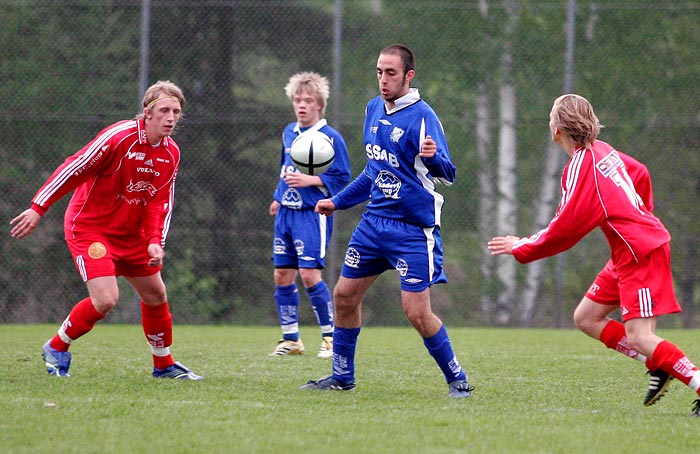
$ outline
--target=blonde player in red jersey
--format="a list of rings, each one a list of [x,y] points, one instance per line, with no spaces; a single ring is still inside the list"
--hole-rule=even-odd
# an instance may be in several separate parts
[[[645,356],[647,367],[652,371],[661,370],[692,388],[700,395],[700,371],[676,345],[658,336],[655,331],[658,316],[682,311],[674,294],[670,257],[670,235],[660,220],[652,214],[638,193],[619,153],[607,143],[597,140],[600,124],[589,102],[581,96],[570,94],[555,99],[550,115],[550,127],[552,138],[570,157],[561,178],[562,197],[554,217],[546,228],[529,237],[497,236],[487,243],[492,255],[512,254],[518,262],[525,263],[555,255],[570,248],[598,226],[602,230],[611,248],[611,260],[618,283],[620,309],[628,347]],[[695,399],[692,415],[700,417],[700,399]],[[590,289],[587,295],[595,296],[595,289]]]
[[[117,276],[124,276],[141,298],[142,322],[145,336],[151,347],[154,365],[153,377],[198,380],[203,378],[174,360],[170,352],[172,340],[172,320],[167,299],[166,288],[161,276],[165,241],[171,220],[175,181],[180,159],[179,147],[171,137],[180,118],[185,99],[181,89],[170,81],[159,81],[147,89],[142,101],[143,111],[133,120],[120,121],[107,127],[82,149],[65,160],[42,186],[32,200],[32,206],[13,219],[11,233],[14,238],[21,239],[33,232],[42,217],[55,202],[74,190],[64,218],[65,237],[76,267],[87,287],[89,296],[76,304],[55,335],[44,344],[42,352],[49,375],[68,378],[71,354],[68,350],[73,341],[86,334],[118,303],[119,295]]]

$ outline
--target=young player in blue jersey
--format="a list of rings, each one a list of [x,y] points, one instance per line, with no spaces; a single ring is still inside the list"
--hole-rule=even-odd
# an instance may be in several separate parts
[[[282,140],[280,178],[268,213],[275,216],[273,250],[275,292],[274,297],[277,307],[283,336],[269,356],[299,355],[305,351],[299,332],[298,313],[300,298],[295,278],[299,275],[307,293],[321,329],[321,347],[317,357],[331,357],[333,352],[333,303],[329,289],[322,276],[334,219],[315,213],[314,208],[319,200],[333,196],[346,186],[351,177],[350,163],[344,138],[337,131],[329,126],[324,118],[329,92],[329,84],[326,78],[310,71],[292,75],[285,89],[286,94],[292,103],[297,120],[284,128]],[[291,161],[290,148],[293,141],[300,135],[317,130],[323,132],[332,140],[335,152],[334,162],[327,171],[319,175],[306,175],[299,172]]]
[[[362,173],[345,189],[335,196],[321,200],[316,205],[316,212],[330,215],[336,210],[346,209],[369,200],[364,213],[348,244],[341,275],[334,291],[335,316],[334,349],[332,374],[304,385],[301,389],[336,390],[352,390],[355,386],[355,350],[361,327],[361,302],[367,290],[382,272],[393,268],[397,270],[401,281],[402,307],[408,319],[423,338],[425,346],[440,368],[448,385],[448,396],[458,398],[469,397],[473,388],[453,351],[449,337],[442,322],[430,307],[430,286],[448,281],[444,273],[440,220],[443,198],[435,189],[436,179],[448,185],[454,181],[456,168],[452,163],[441,123],[433,110],[410,84],[415,75],[414,56],[410,49],[402,45],[391,45],[381,51],[376,65],[380,95],[368,102],[364,127],[364,139],[367,163]]]

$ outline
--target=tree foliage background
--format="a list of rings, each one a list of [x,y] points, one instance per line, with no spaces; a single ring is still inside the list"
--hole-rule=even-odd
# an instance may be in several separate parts
[[[698,302],[700,149],[700,27],[700,6],[697,2],[664,0],[450,1],[337,0],[277,1],[0,0],[0,210],[6,223],[27,207],[36,190],[65,157],[83,146],[106,124],[136,115],[140,105],[141,17],[143,4],[150,3],[148,84],[167,78],[183,87],[188,100],[177,140],[183,153],[164,273],[176,323],[277,323],[270,258],[273,220],[267,213],[277,178],[281,130],[295,116],[282,88],[294,72],[311,70],[326,75],[334,82],[327,113],[329,122],[346,136],[355,175],[364,165],[361,129],[365,102],[378,94],[374,72],[379,49],[399,41],[411,47],[418,58],[415,85],[442,119],[459,176],[454,186],[440,190],[446,197],[443,231],[449,284],[433,287],[433,307],[449,324],[568,326],[572,309],[607,258],[609,249],[598,231],[559,258],[542,261],[533,308],[522,305],[528,267],[516,266],[513,279],[502,279],[508,265],[485,254],[485,240],[496,234],[526,235],[540,228],[536,214],[539,207],[554,212],[558,194],[543,202],[541,190],[554,177],[546,174],[549,147],[548,116],[552,101],[563,92],[568,36],[574,37],[572,90],[590,99],[605,127],[600,138],[648,164],[655,186],[656,211],[672,233],[677,293],[686,311],[667,323],[694,327]],[[51,209],[33,235],[21,241],[0,235],[0,322],[56,322],[86,293],[62,239],[64,200]],[[366,324],[403,324],[397,277],[387,272],[369,292],[363,313]],[[338,214],[327,280],[332,284],[337,277],[347,240],[363,209],[359,207]],[[110,322],[136,322],[139,315],[134,293],[124,284],[121,304],[107,317]],[[495,212],[500,201],[512,208],[511,231],[496,231]],[[575,5],[575,29],[567,35],[567,10]],[[501,184],[515,188],[512,201],[497,190]],[[504,173],[498,159],[506,155],[514,174]],[[314,317],[309,307],[301,309],[302,323]]]

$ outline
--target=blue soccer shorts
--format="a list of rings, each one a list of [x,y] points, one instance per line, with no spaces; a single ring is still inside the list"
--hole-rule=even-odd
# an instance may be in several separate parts
[[[281,206],[275,217],[273,248],[273,261],[276,268],[317,268],[324,269],[327,250],[330,240],[334,218],[316,213],[311,209],[296,210]]]
[[[346,253],[341,274],[347,278],[361,278],[378,275],[389,269],[397,269],[401,280],[401,289],[410,292],[420,292],[434,284],[447,282],[447,278],[443,271],[443,257],[442,242],[439,227],[424,228],[408,224],[395,219],[380,217],[366,212],[351,236]]]

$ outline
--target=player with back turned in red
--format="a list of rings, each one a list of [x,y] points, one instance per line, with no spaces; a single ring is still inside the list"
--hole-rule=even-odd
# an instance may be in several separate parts
[[[611,270],[602,272],[599,277],[607,275],[608,284],[617,280],[618,295],[611,295],[610,287],[605,298],[594,288],[590,289],[577,309],[576,322],[581,330],[631,357],[643,355],[647,368],[654,374],[644,403],[648,406],[656,401],[663,393],[670,377],[677,379],[700,394],[700,371],[676,345],[656,334],[657,316],[681,312],[675,296],[671,270],[670,235],[663,224],[645,204],[627,170],[625,159],[610,145],[597,139],[601,126],[589,101],[579,95],[567,94],[556,99],[550,113],[550,129],[553,141],[563,149],[570,158],[562,174],[561,183],[562,197],[555,215],[547,227],[530,237],[497,236],[487,243],[492,255],[511,254],[522,264],[558,254],[572,247],[598,226],[605,235],[611,250]],[[602,309],[591,311],[586,299],[604,304],[618,298],[622,322],[600,320]],[[700,416],[700,399],[695,399],[692,416]],[[586,326],[586,321],[593,321],[596,326]]]

